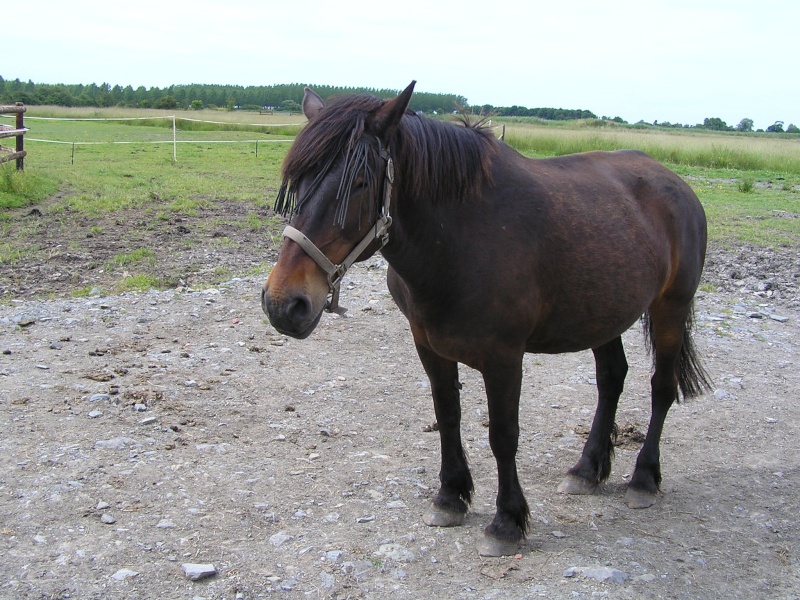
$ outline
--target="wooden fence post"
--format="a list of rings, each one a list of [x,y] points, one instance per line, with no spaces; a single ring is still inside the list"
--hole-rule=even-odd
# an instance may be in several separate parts
[[[16,113],[15,127],[12,127],[0,124],[0,138],[11,137],[16,137],[16,142],[15,149],[7,148],[0,145],[0,163],[9,161],[15,159],[17,170],[23,170],[26,153],[24,149],[24,135],[27,130],[24,126],[24,113],[26,109],[22,102],[18,102],[13,106],[0,106],[0,114]]]
[[[16,160],[16,166],[17,170],[24,170],[24,158],[26,154],[24,150],[24,132],[16,136],[16,153],[20,155]],[[16,114],[16,130],[24,130],[24,116],[25,109],[22,102],[17,102],[16,106],[22,109]]]

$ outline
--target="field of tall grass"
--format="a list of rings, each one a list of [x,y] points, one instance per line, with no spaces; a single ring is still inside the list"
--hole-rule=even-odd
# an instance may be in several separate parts
[[[506,124],[506,141],[521,152],[531,156],[553,156],[593,150],[639,149],[666,164],[709,168],[751,171],[768,171],[800,176],[800,136],[781,134],[757,134],[715,133],[707,131],[679,129],[636,129],[616,126],[612,122],[603,127],[595,126],[601,121],[577,122],[570,127],[556,127],[516,120]]]

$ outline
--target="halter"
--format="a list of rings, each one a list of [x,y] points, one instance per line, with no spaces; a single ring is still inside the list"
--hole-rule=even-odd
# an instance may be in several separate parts
[[[325,311],[343,315],[347,309],[338,305],[341,282],[345,274],[369,245],[375,240],[379,240],[379,249],[383,248],[389,241],[389,231],[392,221],[390,214],[390,207],[394,174],[394,163],[388,151],[379,141],[379,156],[387,164],[383,184],[383,202],[378,218],[367,234],[353,249],[340,264],[336,265],[330,261],[320,249],[304,234],[288,224],[283,231],[283,236],[296,242],[316,263],[322,270],[326,272],[330,291],[330,298],[326,304]]]

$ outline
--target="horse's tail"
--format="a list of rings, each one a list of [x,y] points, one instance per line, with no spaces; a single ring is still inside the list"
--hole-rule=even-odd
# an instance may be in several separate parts
[[[678,402],[681,395],[685,399],[698,396],[713,389],[713,385],[710,376],[702,364],[697,352],[692,335],[694,322],[693,317],[693,306],[686,319],[684,326],[683,341],[677,365],[677,375],[680,394],[675,396]],[[652,352],[655,343],[654,338],[653,325],[649,313],[645,313],[642,318],[642,322],[644,331],[647,350],[652,354],[655,362],[655,356]]]

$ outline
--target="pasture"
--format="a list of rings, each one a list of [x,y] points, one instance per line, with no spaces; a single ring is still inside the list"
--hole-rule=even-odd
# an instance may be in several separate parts
[[[650,363],[637,330],[625,335],[631,369],[618,416],[621,432],[611,479],[596,497],[570,497],[556,493],[557,484],[578,456],[594,410],[596,389],[590,353],[525,357],[519,471],[532,511],[532,531],[517,557],[480,559],[473,550],[494,505],[495,467],[488,446],[484,385],[474,373],[464,372],[464,437],[477,488],[472,511],[461,529],[428,529],[420,516],[437,487],[438,443],[429,391],[405,321],[387,295],[384,264],[377,256],[347,275],[341,298],[349,316],[326,316],[314,336],[300,343],[270,329],[258,303],[260,284],[275,258],[283,223],[271,211],[288,142],[252,131],[185,131],[174,162],[170,128],[111,122],[29,121],[31,138],[71,141],[164,141],[168,143],[77,146],[73,162],[71,145],[27,141],[26,173],[0,172],[0,421],[6,433],[0,443],[0,541],[4,555],[0,597],[82,597],[258,598],[275,592],[291,597],[608,598],[792,598],[800,587],[798,407],[800,216],[800,169],[670,164],[697,192],[709,216],[711,245],[697,310],[697,343],[718,391],[672,409],[663,435],[664,493],[653,508],[628,510],[621,501],[646,422]],[[647,133],[647,140],[668,147],[676,138],[712,150],[739,138]],[[507,137],[537,135],[580,137],[585,131],[508,123]],[[214,563],[218,574],[198,582],[186,580],[183,563]],[[753,137],[752,155],[762,154],[762,138]]]

